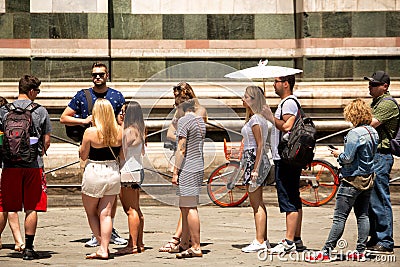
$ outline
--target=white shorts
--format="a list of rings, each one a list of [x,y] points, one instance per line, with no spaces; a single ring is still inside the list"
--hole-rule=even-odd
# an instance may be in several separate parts
[[[101,198],[105,195],[117,195],[120,193],[121,185],[120,179],[119,164],[115,160],[105,161],[96,161],[88,160],[83,174],[82,185],[82,193],[89,196],[96,198]]]

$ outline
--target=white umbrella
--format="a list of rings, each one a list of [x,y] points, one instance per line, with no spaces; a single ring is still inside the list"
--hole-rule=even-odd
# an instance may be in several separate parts
[[[257,66],[248,68],[241,70],[236,71],[225,75],[224,77],[236,79],[263,79],[264,92],[265,90],[265,79],[268,78],[280,77],[285,76],[297,74],[303,72],[302,70],[293,68],[278,66],[268,66],[268,60],[264,61],[260,60]]]

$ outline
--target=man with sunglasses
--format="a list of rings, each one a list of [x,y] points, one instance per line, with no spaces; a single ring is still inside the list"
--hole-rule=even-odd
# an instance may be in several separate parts
[[[390,174],[394,161],[390,148],[390,140],[396,135],[399,124],[400,115],[398,106],[394,101],[388,90],[390,83],[390,77],[385,71],[377,71],[370,77],[364,77],[364,79],[369,81],[369,92],[373,99],[371,105],[373,116],[371,124],[377,131],[379,135],[379,143],[377,152],[374,158],[374,167],[375,176],[374,187],[370,199],[369,217],[370,219],[370,238],[367,244],[367,248],[371,253],[384,254],[392,254],[394,245],[393,236],[393,218],[389,186]]]
[[[113,107],[116,118],[120,112],[125,100],[121,92],[107,86],[108,72],[107,66],[100,62],[95,62],[92,66],[92,70],[91,75],[94,86],[88,89],[92,98],[92,104],[99,98],[103,98],[109,100]],[[65,109],[60,118],[60,123],[68,125],[88,125],[92,123],[91,111],[89,111],[89,104],[86,97],[85,89],[78,91]],[[111,238],[111,242],[118,245],[122,245],[127,244],[127,241],[119,236],[116,230],[113,227]],[[88,247],[94,247],[98,246],[98,242],[93,235],[92,238],[84,245]],[[118,202],[116,200],[112,209],[112,219],[114,219]]]
[[[15,211],[25,210],[25,245],[22,256],[23,260],[30,260],[39,259],[39,254],[33,248],[33,244],[37,227],[38,217],[37,212],[43,212],[47,211],[47,198],[43,160],[42,157],[50,145],[50,141],[51,127],[49,114],[44,107],[40,105],[33,109],[31,115],[34,131],[37,135],[38,148],[32,160],[27,161],[22,158],[18,160],[8,159],[4,159],[4,168],[2,169],[0,191],[0,236],[7,222],[8,212]],[[18,98],[11,104],[16,108],[27,109],[36,98],[40,92],[39,88],[41,81],[36,77],[29,75],[24,75],[19,82],[19,91]],[[4,105],[0,110],[0,129],[5,132],[6,116],[11,116],[7,108]]]

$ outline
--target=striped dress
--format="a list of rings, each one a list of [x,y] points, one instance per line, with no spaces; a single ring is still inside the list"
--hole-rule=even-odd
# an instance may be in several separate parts
[[[198,196],[201,190],[201,186],[204,174],[204,165],[203,148],[206,130],[205,124],[202,118],[192,113],[188,113],[178,121],[177,133],[177,138],[182,137],[186,138],[186,154],[181,167],[178,178],[179,185],[177,192],[177,196]]]

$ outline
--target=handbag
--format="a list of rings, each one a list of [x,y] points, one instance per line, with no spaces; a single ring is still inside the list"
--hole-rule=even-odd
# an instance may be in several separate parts
[[[72,125],[74,126],[65,125],[66,135],[74,141],[77,142],[81,142],[83,138],[83,135],[85,131],[89,126],[90,128],[90,124],[85,124],[87,125]],[[89,89],[84,89],[85,94],[87,102],[88,102],[88,109],[89,115],[91,115],[93,107],[93,104],[91,95]]]

